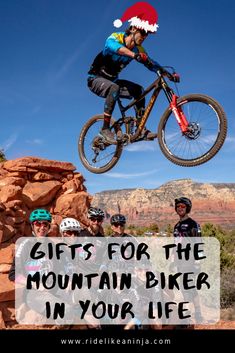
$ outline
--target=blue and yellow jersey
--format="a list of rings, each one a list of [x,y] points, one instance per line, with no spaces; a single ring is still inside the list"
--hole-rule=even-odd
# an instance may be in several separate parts
[[[126,67],[133,59],[133,58],[126,56],[118,54],[118,50],[122,47],[125,47],[125,37],[128,35],[124,32],[117,32],[111,34],[107,39],[103,51],[98,54],[95,59],[88,73],[93,76],[101,76],[113,81],[117,78],[122,69]],[[148,62],[144,64],[148,69],[155,72],[161,66],[157,62],[149,58]],[[145,50],[142,46],[136,46],[131,50],[135,53],[142,52],[147,54]]]

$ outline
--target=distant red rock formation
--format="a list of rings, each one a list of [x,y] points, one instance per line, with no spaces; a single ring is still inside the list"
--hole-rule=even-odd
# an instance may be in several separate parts
[[[92,203],[106,211],[107,214],[113,214],[118,212],[118,210],[126,216],[128,220],[128,224],[146,226],[157,223],[160,227],[164,228],[169,224],[174,225],[178,218],[174,209],[174,199],[181,196],[187,196],[192,200],[193,206],[191,214],[201,224],[209,222],[220,225],[225,228],[232,229],[235,227],[235,183],[199,183],[195,182],[190,179],[182,179],[169,182],[156,189],[133,189],[113,190],[101,192],[95,194]]]

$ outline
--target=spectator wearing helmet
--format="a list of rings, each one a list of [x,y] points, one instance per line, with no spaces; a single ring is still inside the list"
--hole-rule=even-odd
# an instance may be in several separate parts
[[[85,236],[89,237],[92,236],[99,237],[103,237],[104,235],[104,233],[102,225],[105,215],[103,211],[101,209],[93,207],[90,207],[88,211],[88,215],[87,216],[89,220],[89,224],[88,228],[81,231],[79,235],[80,236]]]
[[[81,227],[79,222],[76,219],[72,218],[64,218],[60,224],[60,232],[62,237],[70,237],[79,236],[80,230],[81,232]]]
[[[190,199],[186,197],[180,197],[176,199],[175,200],[175,210],[178,215],[180,219],[178,223],[175,225],[174,230],[174,236],[177,237],[192,237],[201,236],[201,229],[199,224],[191,218],[189,216],[192,207],[192,203]]]
[[[114,214],[110,219],[111,228],[113,232],[112,237],[120,237],[131,236],[126,233],[125,234],[126,219],[124,215],[120,214]]]
[[[190,199],[186,197],[180,197],[175,200],[175,210],[178,215],[180,219],[174,227],[174,234],[173,232],[174,237],[201,237],[201,229],[199,224],[189,216],[192,208],[192,203]],[[194,305],[195,311],[195,318],[199,324],[202,320],[200,304],[198,295],[196,291],[191,293],[192,297],[188,298],[184,293],[185,301],[192,301]],[[176,329],[193,329],[195,325],[188,324],[190,325],[180,325],[176,326]]]
[[[32,231],[32,235],[39,238],[48,236],[50,229],[52,218],[50,212],[45,209],[36,209],[31,212],[29,219],[31,225]],[[15,281],[15,262],[18,258],[22,264],[21,268],[26,268],[26,273],[27,275],[27,268],[28,268],[28,273],[30,270],[30,263],[32,262],[29,257],[30,252],[31,248],[31,243],[29,238],[26,238],[21,244],[17,250],[8,276],[11,281]],[[31,266],[35,267],[35,263]],[[27,267],[25,266],[26,263]]]
[[[52,217],[50,213],[45,209],[35,209],[35,210],[31,212],[29,219],[31,226],[32,230],[32,234],[37,237],[43,237],[48,235],[51,225]]]

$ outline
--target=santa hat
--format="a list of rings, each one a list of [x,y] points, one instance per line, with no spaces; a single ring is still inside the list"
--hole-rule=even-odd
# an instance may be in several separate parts
[[[116,19],[113,23],[116,28],[117,28],[121,27],[124,21],[126,21],[130,22],[130,26],[133,26],[138,28],[143,29],[147,32],[156,32],[158,27],[159,27],[157,23],[158,19],[158,15],[156,11],[153,6],[146,2],[137,2],[126,10],[121,18],[122,19]]]

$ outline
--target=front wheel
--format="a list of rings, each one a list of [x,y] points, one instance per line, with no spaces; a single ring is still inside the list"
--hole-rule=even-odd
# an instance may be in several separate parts
[[[80,158],[85,168],[94,173],[99,174],[106,172],[112,168],[118,161],[121,155],[122,151],[122,145],[120,144],[112,145],[108,143],[100,136],[99,137],[99,132],[103,124],[103,115],[98,115],[91,118],[83,127],[80,134],[78,142],[78,150]],[[115,120],[111,119],[111,125],[113,126]],[[114,129],[110,131],[112,131],[115,133]]]
[[[181,109],[186,117],[189,124],[188,131],[187,133],[183,134],[176,120],[174,113],[170,108],[165,111],[160,121],[158,129],[158,139],[160,147],[164,155],[172,162],[180,166],[191,167],[205,163],[215,156],[222,146],[225,140],[227,132],[227,120],[224,110],[218,102],[209,96],[198,94],[192,94],[178,98],[177,104]]]

